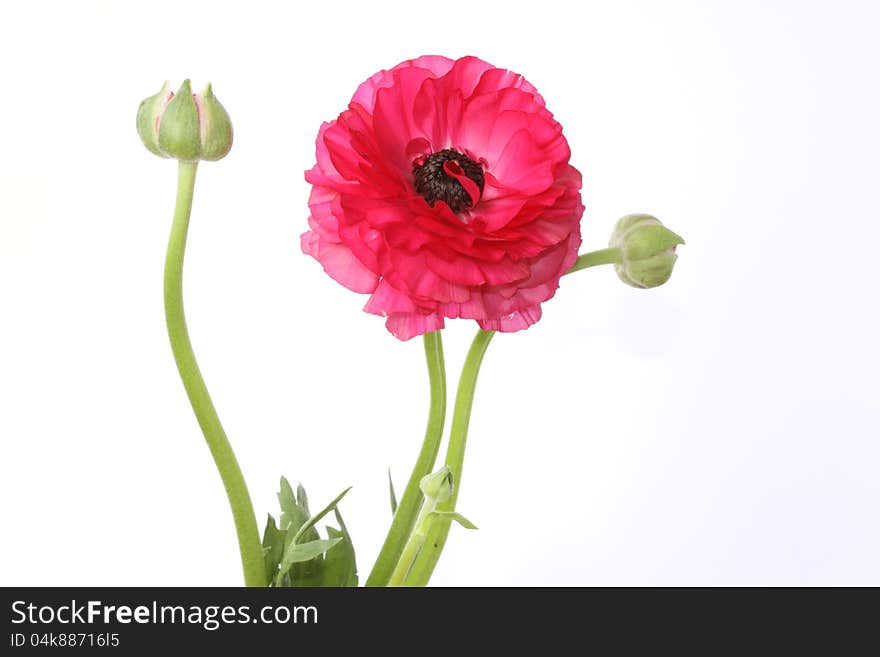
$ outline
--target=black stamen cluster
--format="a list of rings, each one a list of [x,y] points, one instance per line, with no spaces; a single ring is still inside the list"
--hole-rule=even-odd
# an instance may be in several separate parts
[[[445,149],[432,154],[419,163],[414,163],[413,172],[415,187],[416,191],[423,196],[432,207],[438,201],[443,201],[456,213],[472,206],[472,200],[459,181],[445,172],[443,166],[445,162],[452,160],[457,162],[466,176],[477,184],[481,194],[484,188],[485,180],[484,174],[481,166],[466,156],[452,149]]]

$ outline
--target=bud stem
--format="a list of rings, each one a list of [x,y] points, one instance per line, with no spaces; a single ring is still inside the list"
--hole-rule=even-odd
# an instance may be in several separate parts
[[[446,410],[446,378],[441,334],[439,330],[424,335],[424,346],[430,385],[430,401],[428,421],[422,446],[408,483],[393,518],[389,531],[376,562],[366,582],[366,586],[384,586],[388,583],[396,564],[401,560],[401,556],[408,538],[418,522],[417,517],[423,496],[419,486],[422,477],[428,474],[433,470],[443,434]]]
[[[398,587],[403,585],[418,555],[426,541],[429,529],[429,521],[438,504],[437,499],[425,496],[413,529],[405,545],[395,568],[388,582],[387,587]],[[413,585],[407,582],[408,586]]]
[[[458,387],[445,463],[450,469],[455,484],[449,499],[436,505],[437,510],[447,512],[454,511],[460,487],[469,421],[479,372],[484,355],[495,331],[479,330],[472,343],[463,367]],[[445,544],[450,528],[450,520],[440,522],[431,522],[427,534],[403,583],[407,586],[426,586],[429,580]]]
[[[220,422],[199,369],[189,337],[184,312],[182,290],[183,263],[197,168],[197,162],[180,161],[179,166],[177,197],[172,228],[167,251],[164,276],[164,297],[167,329],[176,364],[190,402],[213,457],[227,493],[237,533],[246,586],[267,586],[262,548],[252,504],[245,481],[233,451]]]
[[[622,259],[622,254],[620,248],[607,248],[580,255],[573,266],[564,274],[567,275],[586,268],[600,265],[620,263]]]

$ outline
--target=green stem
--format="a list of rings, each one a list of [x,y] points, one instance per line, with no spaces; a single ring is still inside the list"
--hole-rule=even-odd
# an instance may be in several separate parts
[[[446,464],[452,472],[454,487],[449,499],[436,505],[439,511],[454,511],[461,484],[461,479],[468,428],[479,371],[486,350],[495,332],[480,330],[474,338],[463,367],[458,387],[446,457]],[[425,586],[428,582],[445,544],[450,528],[450,522],[432,522],[426,538],[405,580],[405,586]]]
[[[570,274],[585,268],[601,265],[618,263],[621,259],[621,253],[619,248],[607,248],[580,255],[577,259],[575,263],[565,274]]]
[[[446,379],[441,334],[439,330],[424,335],[424,345],[430,384],[430,404],[428,421],[422,446],[403,495],[400,500],[387,536],[374,566],[366,582],[366,586],[386,586],[401,555],[408,538],[415,527],[422,500],[422,495],[419,485],[421,478],[430,473],[433,469],[442,438],[446,411]]]
[[[181,162],[179,166],[177,196],[172,228],[167,251],[164,276],[164,297],[167,328],[174,357],[188,397],[222,480],[229,500],[237,533],[246,586],[266,586],[266,577],[262,548],[255,516],[246,484],[233,451],[220,422],[199,369],[188,334],[183,305],[182,286],[183,263],[197,167],[197,162]]]
[[[386,586],[393,587],[402,586],[415,560],[426,540],[429,526],[428,519],[431,513],[436,509],[437,503],[436,499],[429,499],[425,498],[411,534],[406,542],[399,559]]]
[[[452,473],[455,484],[450,499],[441,503],[425,500],[420,509],[421,496],[418,484],[422,476],[429,473],[435,459],[443,428],[443,418],[434,426],[435,395],[434,374],[432,374],[432,414],[429,420],[429,427],[417,465],[412,474],[404,498],[408,506],[405,513],[397,512],[379,558],[367,582],[367,586],[425,586],[430,578],[448,537],[450,521],[427,523],[428,515],[436,509],[442,512],[454,512],[460,485],[469,422],[477,380],[483,357],[495,332],[480,330],[474,339],[463,368],[458,388],[446,461]],[[566,274],[590,267],[619,262],[622,254],[618,248],[608,248],[581,255]],[[431,374],[432,355],[428,341],[429,335],[425,335],[429,369]],[[423,459],[429,446],[432,451],[429,461]],[[445,412],[445,389],[442,403]],[[431,435],[432,425],[437,434]],[[442,350],[439,355],[442,369]]]

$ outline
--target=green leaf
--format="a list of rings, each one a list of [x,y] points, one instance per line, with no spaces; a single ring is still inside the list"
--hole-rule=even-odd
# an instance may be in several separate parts
[[[280,529],[286,531],[291,531],[294,535],[306,521],[307,522],[309,516],[307,506],[304,508],[297,500],[289,483],[283,476],[280,483],[280,490],[278,494],[278,499],[282,512],[280,520]]]
[[[341,530],[344,540],[343,545],[339,547],[340,552],[346,552],[350,560],[350,569],[348,572],[348,576],[344,585],[354,587],[358,586],[358,576],[355,552],[353,542],[341,515],[337,507],[334,513]]]
[[[280,586],[319,586],[315,579],[320,577],[322,557],[318,556],[312,561],[284,563],[282,558],[280,572],[284,581]],[[284,542],[284,554],[292,549],[295,544],[296,533],[292,528],[287,532]],[[320,536],[314,528],[310,528],[300,537],[303,544],[319,540]]]
[[[310,519],[297,530],[293,540],[293,544],[298,544],[301,538],[319,521],[328,513],[336,508],[336,506],[341,500],[351,489],[350,486],[343,491],[320,512],[315,516]],[[305,494],[303,490],[303,499],[305,499]],[[317,538],[317,532],[315,531],[315,537]]]
[[[297,505],[292,489],[287,479],[283,475],[280,479],[280,489],[278,495],[279,504],[282,512],[285,513],[291,513]]]
[[[338,509],[334,509],[335,515],[341,529],[339,530],[331,526],[326,527],[328,534],[332,538],[341,538],[341,542],[336,549],[327,552],[323,564],[323,574],[320,586],[329,587],[356,587],[358,583],[356,560],[353,544]]]
[[[392,512],[392,517],[396,512],[398,505],[393,483],[391,476],[390,467],[388,470],[388,477],[390,497],[391,508]]]
[[[455,521],[467,529],[479,529],[466,518],[457,512],[435,511],[428,513],[429,517],[444,520]]]
[[[262,544],[266,571],[270,579],[276,573],[284,551],[284,543],[287,532],[279,530],[276,525],[274,518],[269,513],[263,536]]]
[[[325,558],[320,556],[305,562],[293,564],[290,573],[291,580],[289,586],[301,588],[301,587],[310,588],[321,587],[324,575],[324,568]]]
[[[264,533],[263,548],[265,562],[271,586],[286,587],[357,586],[357,573],[353,544],[336,506],[349,491],[350,487],[341,493],[314,517],[310,517],[306,492],[302,485],[298,485],[295,493],[287,480],[282,477],[278,497],[282,512],[278,527],[270,514]],[[315,524],[328,514],[332,509],[342,530],[327,527],[329,539],[321,539]]]
[[[313,559],[321,555],[329,550],[341,541],[341,537],[312,541],[301,544],[291,544],[285,552],[282,559],[281,564],[282,569],[295,563],[305,562]]]
[[[297,491],[297,503],[300,508],[305,512],[307,516],[310,514],[308,506],[308,501],[305,489],[301,484],[298,484]]]

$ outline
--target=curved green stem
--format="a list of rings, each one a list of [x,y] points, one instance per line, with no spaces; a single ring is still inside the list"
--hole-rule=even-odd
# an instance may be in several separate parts
[[[456,502],[460,488],[467,434],[478,374],[486,350],[495,332],[480,330],[474,338],[464,364],[458,386],[446,459],[453,476],[454,488],[449,499],[436,505],[439,511],[454,511]],[[450,528],[450,521],[432,523],[422,547],[414,561],[404,582],[406,586],[423,586],[427,584],[445,544]]]
[[[430,473],[434,466],[442,438],[446,411],[446,377],[441,335],[439,330],[424,335],[424,346],[428,370],[430,387],[430,400],[429,415],[423,443],[409,480],[394,516],[388,533],[375,564],[366,582],[366,586],[386,586],[400,558],[407,540],[415,526],[422,499],[422,494],[419,485],[421,478]]]
[[[262,548],[255,516],[246,484],[233,451],[220,422],[199,369],[189,337],[184,312],[182,290],[183,263],[197,167],[197,162],[181,162],[179,166],[177,196],[172,228],[166,257],[164,277],[164,297],[167,328],[175,361],[192,407],[221,477],[229,500],[238,537],[246,586],[266,586],[266,577]]]
[[[570,274],[585,268],[601,265],[618,263],[621,259],[621,252],[619,248],[607,248],[580,255],[573,266],[564,275]]]

